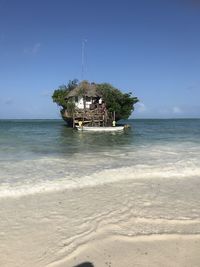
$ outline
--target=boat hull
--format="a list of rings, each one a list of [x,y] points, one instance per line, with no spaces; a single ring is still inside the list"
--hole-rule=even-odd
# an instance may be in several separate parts
[[[85,126],[82,127],[78,126],[76,127],[78,131],[82,131],[95,132],[115,132],[122,131],[124,130],[124,126],[108,127],[97,127],[93,126],[89,127]]]

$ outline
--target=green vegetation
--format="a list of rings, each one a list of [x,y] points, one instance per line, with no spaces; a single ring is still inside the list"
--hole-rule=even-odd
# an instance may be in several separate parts
[[[96,90],[98,94],[102,96],[102,98],[106,105],[106,107],[109,112],[113,112],[115,111],[116,120],[124,119],[128,119],[134,109],[134,104],[138,102],[139,101],[137,97],[133,97],[131,93],[123,93],[118,89],[107,83],[103,83],[99,84],[95,84]],[[75,107],[71,100],[67,98],[68,93],[72,91],[74,89],[79,85],[78,80],[74,79],[76,80],[69,81],[68,85],[65,85],[59,86],[59,88],[55,90],[52,96],[53,102],[57,103],[58,105],[62,107],[61,113],[62,113],[66,110],[70,113],[72,114]],[[83,98],[84,96],[84,91],[88,89],[86,88],[80,88],[83,90],[79,90],[79,96],[82,91]],[[80,83],[84,85],[89,84],[90,83],[86,82]]]
[[[128,119],[134,109],[134,104],[135,104],[139,101],[137,97],[132,97],[132,93],[123,93],[118,89],[107,83],[97,84],[97,89],[102,95],[103,100],[106,104],[107,109],[111,112],[115,111],[116,120],[124,119]]]
[[[57,88],[59,89],[54,90],[54,92],[52,96],[53,102],[58,103],[56,104],[60,106],[64,109],[67,109],[68,107],[68,101],[66,101],[66,97],[69,92],[78,86],[78,80],[76,79],[72,80],[71,82],[71,79],[67,85],[62,85]]]

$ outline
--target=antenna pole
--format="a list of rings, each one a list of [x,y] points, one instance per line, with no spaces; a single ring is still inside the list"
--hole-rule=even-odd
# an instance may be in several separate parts
[[[81,80],[85,79],[84,78],[84,69],[85,65],[84,67],[85,63],[84,60],[85,62],[85,45],[87,41],[85,38],[83,41],[82,39],[82,61],[81,76]]]

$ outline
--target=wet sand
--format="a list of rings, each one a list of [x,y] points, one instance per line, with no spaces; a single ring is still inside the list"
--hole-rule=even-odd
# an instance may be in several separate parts
[[[198,267],[200,263],[200,256],[199,252],[200,244],[200,235],[195,236],[187,235],[154,235],[150,236],[130,237],[117,236],[101,239],[100,237],[96,240],[86,245],[79,249],[69,258],[58,264],[52,265],[61,267],[68,266],[75,266],[81,262],[85,262],[85,267],[88,266],[123,267],[123,266],[130,267],[145,267],[147,266],[158,267],[162,266],[167,267]]]
[[[0,267],[6,267],[69,267],[86,262],[91,263],[96,267],[107,266],[121,267],[149,266],[192,267],[200,265],[200,197],[198,189],[200,185],[199,177],[192,177],[188,179],[173,179],[169,178],[161,179],[150,179],[130,180],[74,189],[65,189],[61,191],[41,193],[18,197],[4,197],[0,199]]]

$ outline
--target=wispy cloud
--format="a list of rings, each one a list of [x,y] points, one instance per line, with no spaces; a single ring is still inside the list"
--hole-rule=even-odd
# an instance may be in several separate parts
[[[24,48],[24,53],[27,54],[36,55],[39,51],[41,47],[41,43],[37,42],[39,43],[35,43],[32,47],[28,47]]]
[[[143,113],[147,111],[147,108],[145,104],[141,102],[140,102],[136,104],[136,109],[138,113]]]
[[[172,112],[175,114],[181,114],[183,112],[181,108],[177,106],[175,106],[172,108]]]
[[[196,89],[196,85],[191,85],[187,87],[186,88],[187,91],[192,91]]]
[[[198,81],[195,82],[191,84],[186,87],[186,91],[192,92],[193,91],[198,91],[200,88],[200,82]]]
[[[33,47],[31,52],[34,54],[36,54],[39,50],[41,46],[41,44],[40,43],[36,43]]]

